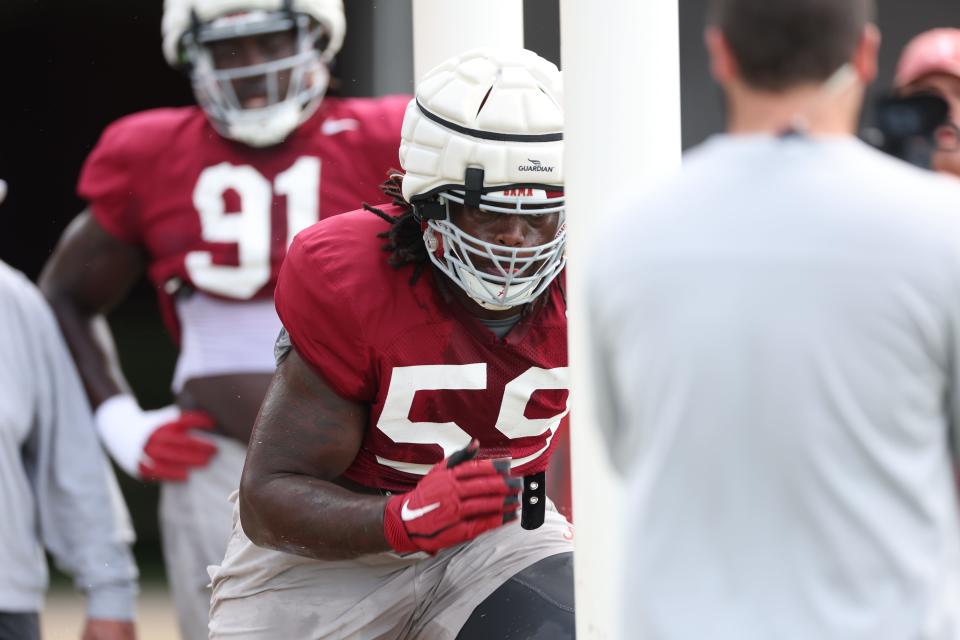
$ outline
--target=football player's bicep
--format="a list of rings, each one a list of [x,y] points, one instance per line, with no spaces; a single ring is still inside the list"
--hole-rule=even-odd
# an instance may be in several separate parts
[[[332,480],[342,475],[354,460],[362,443],[369,410],[367,406],[341,397],[305,362],[295,349],[291,349],[278,367],[260,410],[249,445],[243,483],[266,479],[271,476],[290,474],[311,476],[323,480]]]
[[[109,311],[123,299],[142,274],[146,261],[140,249],[116,238],[103,229],[87,209],[74,219],[64,232],[56,248],[45,266],[40,278],[40,286],[48,300],[57,308],[67,304],[83,315],[93,315]]]

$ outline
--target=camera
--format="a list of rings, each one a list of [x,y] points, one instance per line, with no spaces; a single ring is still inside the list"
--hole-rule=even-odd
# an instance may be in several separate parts
[[[935,135],[938,128],[947,123],[949,111],[949,106],[943,98],[929,93],[910,96],[884,95],[874,102],[874,125],[866,130],[863,136],[867,142],[884,152],[917,166],[930,169],[932,155],[936,148]]]

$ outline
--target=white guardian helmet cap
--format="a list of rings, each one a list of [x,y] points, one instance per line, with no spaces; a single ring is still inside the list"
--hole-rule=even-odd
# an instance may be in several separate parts
[[[162,28],[164,55],[172,66],[189,69],[196,99],[217,131],[226,137],[257,148],[280,143],[316,111],[329,83],[328,63],[340,49],[346,31],[342,0],[165,0]],[[295,38],[295,52],[291,55],[261,63],[226,69],[216,69],[208,47],[211,43],[234,38],[270,34],[292,30]],[[262,107],[245,108],[236,94],[234,82],[263,76],[267,92],[266,104]],[[289,74],[286,90],[282,90],[280,74]]]
[[[431,262],[482,307],[501,310],[530,303],[545,290],[565,266],[565,237],[562,157],[563,149],[562,79],[557,66],[525,49],[474,49],[435,67],[423,78],[405,114],[401,135],[400,162],[405,172],[401,191],[425,227],[424,239]],[[450,220],[449,202],[500,214],[537,216],[559,214],[556,236],[547,243],[531,247],[508,247],[486,242],[463,231]],[[477,264],[494,264],[493,270],[478,268]]]

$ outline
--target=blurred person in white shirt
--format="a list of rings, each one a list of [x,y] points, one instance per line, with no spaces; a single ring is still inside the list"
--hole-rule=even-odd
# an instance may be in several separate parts
[[[73,576],[76,588],[85,594],[87,619],[82,632],[82,640],[133,640],[135,636],[133,621],[138,575],[130,549],[133,532],[109,462],[101,449],[85,393],[53,315],[36,287],[24,276],[0,260],[0,474],[0,640],[39,640],[40,632],[39,616],[48,584],[48,571],[44,549],[50,553],[60,569]],[[6,193],[6,184],[0,180],[0,201]]]
[[[679,175],[658,185],[605,222],[590,264],[591,328],[596,355],[599,421],[607,437],[612,461],[626,481],[630,547],[623,550],[622,625],[633,638],[739,640],[955,640],[960,637],[960,515],[953,477],[960,431],[960,184],[881,154],[854,138],[866,86],[875,79],[879,41],[871,0],[713,0],[706,37],[714,76],[727,94],[728,131],[690,152]]]

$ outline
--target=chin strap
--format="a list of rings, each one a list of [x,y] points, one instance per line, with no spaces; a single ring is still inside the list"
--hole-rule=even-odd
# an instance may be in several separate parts
[[[414,214],[417,220],[424,224],[429,220],[444,220],[446,217],[446,205],[438,199],[432,199],[427,201],[421,201],[412,203]]]

